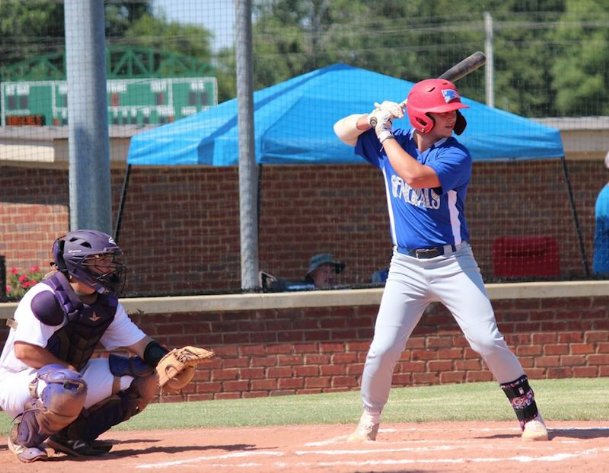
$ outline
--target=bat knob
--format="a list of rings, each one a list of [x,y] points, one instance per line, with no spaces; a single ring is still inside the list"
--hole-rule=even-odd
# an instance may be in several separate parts
[[[369,123],[372,128],[376,127],[377,123],[377,119],[376,117],[372,117],[369,119]]]

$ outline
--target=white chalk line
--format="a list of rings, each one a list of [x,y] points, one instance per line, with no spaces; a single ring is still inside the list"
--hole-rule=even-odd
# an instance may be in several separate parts
[[[561,453],[539,456],[522,455],[507,457],[491,457],[475,458],[470,457],[442,459],[409,459],[387,460],[359,460],[355,461],[341,460],[327,462],[274,462],[276,468],[293,467],[328,467],[340,465],[355,466],[367,465],[374,466],[382,465],[431,464],[456,464],[468,462],[480,463],[513,462],[522,463],[545,462],[559,462],[609,452],[609,448],[602,448],[587,449],[579,452]],[[285,456],[287,452],[269,451],[248,451],[244,452],[235,452],[221,455],[201,456],[188,459],[137,465],[137,469],[160,469],[176,466],[184,466],[205,462],[207,466],[240,468],[259,467],[264,465],[256,462],[238,463],[207,463],[211,461],[226,460],[257,456],[273,456],[278,457]],[[444,440],[445,445],[433,447],[410,447],[378,449],[295,451],[294,455],[303,456],[308,454],[325,455],[354,455],[386,453],[446,451],[465,448],[480,442],[464,440]],[[346,441],[347,436],[343,435],[331,438],[324,441],[306,443],[303,447],[320,447]],[[576,427],[572,428],[557,428],[562,432],[597,431],[609,431],[609,427]],[[380,432],[437,431],[446,431],[452,429],[418,428],[408,428],[406,429],[381,429]],[[474,428],[467,431],[504,432],[513,429],[499,428]],[[496,450],[501,447],[498,443],[491,445],[477,445],[477,449],[491,449]],[[430,443],[437,443],[439,440],[407,440],[407,442]],[[586,439],[574,439],[560,442],[576,444]],[[536,450],[532,445],[524,444],[520,448]],[[512,449],[514,445],[506,445],[504,449]],[[455,443],[447,446],[446,443]],[[405,443],[401,441],[392,443]]]
[[[272,465],[253,462],[237,463],[207,463],[205,466],[218,469],[223,468],[243,468],[262,467],[278,469],[310,468],[349,467],[361,467],[418,465],[436,465],[478,463],[501,463],[510,462],[523,464],[540,463],[554,463],[580,459],[584,457],[609,452],[609,448],[589,449],[575,453],[562,453],[537,457],[520,455],[508,457],[478,457],[435,459],[414,459],[360,460],[356,461],[343,459],[334,461],[302,462],[286,462],[278,461],[271,464]],[[151,466],[156,468],[159,463]],[[176,466],[174,461],[170,466]]]
[[[355,449],[333,450],[308,450],[294,451],[293,453],[298,456],[313,455],[323,455],[334,456],[349,455],[353,456],[368,455],[372,455],[382,453],[416,453],[439,452],[444,452],[460,450],[472,450],[472,444],[460,444],[433,446],[420,446],[393,448]],[[515,450],[513,445],[498,446],[490,445],[475,445],[476,450]],[[523,444],[519,449],[538,451],[537,448]],[[384,441],[381,445],[385,445]]]
[[[285,452],[257,451],[247,451],[245,452],[237,452],[220,455],[204,456],[200,456],[184,460],[178,460],[166,462],[143,464],[137,465],[136,468],[144,469],[163,468],[174,466],[178,466],[195,463],[206,462],[216,460],[239,458],[251,456],[283,456]]]
[[[462,432],[462,429],[425,428],[412,427],[414,428],[383,428],[379,429],[379,433],[414,432],[436,432],[457,431]],[[308,442],[303,445],[306,447],[320,447],[337,443],[338,442],[344,442],[347,437],[343,435],[320,441]],[[492,432],[503,432],[512,431],[519,433],[520,429],[516,427],[512,429],[508,428],[477,428],[467,429],[468,433],[475,431],[487,433]],[[437,440],[415,440],[410,441],[437,443]],[[391,443],[403,443],[403,441],[393,442]]]
[[[413,427],[411,428],[383,428],[379,429],[379,433],[415,432],[438,432],[454,431],[463,432],[463,429],[437,428],[422,427],[424,428]],[[519,435],[521,431],[519,427],[509,428],[511,427],[499,427],[495,428],[481,427],[468,428],[466,432],[499,433]],[[345,434],[320,441],[308,442],[303,445],[306,447],[321,447],[338,443],[344,442],[346,438]],[[609,427],[570,427],[564,428],[548,429],[551,435],[553,429],[562,432],[609,431]],[[388,441],[384,441],[385,444],[390,443],[402,444],[406,441],[410,442],[427,443],[437,444],[438,439],[407,439],[409,440]],[[480,440],[473,439],[469,440],[465,439],[455,439],[451,440],[442,440],[446,443],[455,442],[474,444]],[[583,439],[566,439],[558,441],[562,443],[578,443]]]

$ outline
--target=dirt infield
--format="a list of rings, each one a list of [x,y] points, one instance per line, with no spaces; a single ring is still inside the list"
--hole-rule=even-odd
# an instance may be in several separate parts
[[[599,422],[549,422],[551,440],[547,442],[527,443],[520,440],[519,431],[514,422],[391,424],[382,425],[378,440],[361,444],[347,443],[346,438],[353,425],[328,425],[164,431],[111,432],[102,437],[115,443],[111,454],[97,459],[72,459],[58,454],[49,461],[23,465],[9,452],[4,441],[0,446],[0,472],[58,472],[67,473],[88,472],[190,472],[197,471],[270,473],[278,471],[340,473],[373,472],[402,472],[511,473],[515,471],[540,472],[573,472],[600,473],[607,470],[609,462],[609,427]]]

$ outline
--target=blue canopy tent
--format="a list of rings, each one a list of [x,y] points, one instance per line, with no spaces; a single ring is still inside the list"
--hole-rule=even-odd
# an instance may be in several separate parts
[[[341,143],[334,134],[332,126],[336,120],[352,113],[364,113],[371,110],[375,101],[389,100],[402,102],[414,83],[342,64],[336,64],[294,78],[254,93],[254,122],[256,160],[258,164],[347,164],[364,163],[362,159],[354,154],[352,148]],[[189,117],[133,136],[128,155],[128,165],[197,165],[228,166],[237,165],[239,158],[237,116],[237,100],[233,99]],[[468,127],[458,139],[470,149],[474,160],[481,161],[508,159],[537,159],[560,158],[564,153],[559,131],[531,120],[464,98],[464,102],[472,108],[462,111],[468,122]],[[394,126],[408,126],[407,120],[397,120]]]
[[[414,83],[343,64],[335,64],[294,78],[254,93],[254,145],[257,164],[365,164],[364,160],[355,154],[352,147],[346,146],[335,136],[332,125],[340,118],[353,113],[365,113],[371,110],[374,103],[382,100],[403,101]],[[239,138],[237,121],[238,107],[237,100],[233,99],[184,119],[136,134],[132,138],[127,158],[128,168],[132,165],[161,165],[166,166],[187,165],[236,166],[239,162]],[[569,197],[580,242],[580,250],[586,274],[589,272],[566,165],[561,137],[558,130],[525,118],[464,98],[463,102],[471,107],[462,111],[469,125],[458,140],[468,147],[475,161],[554,159],[562,159]],[[408,127],[407,118],[393,122],[395,127]]]

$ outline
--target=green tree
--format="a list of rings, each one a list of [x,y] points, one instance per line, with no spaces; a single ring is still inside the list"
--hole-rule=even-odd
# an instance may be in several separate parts
[[[63,2],[49,0],[0,0],[0,49],[2,53],[0,63],[4,65],[19,62],[29,57],[63,51],[65,47],[64,8]],[[106,36],[110,38],[124,36],[131,25],[143,16],[151,13],[150,0],[143,0],[136,2],[126,0],[120,1],[107,2],[105,6]]]
[[[431,2],[420,0],[379,0],[373,3],[365,0],[281,0],[272,2],[262,1],[257,3],[254,18],[255,88],[264,87],[317,68],[339,62],[414,81],[439,74],[456,62],[482,47],[484,42],[482,11],[477,2],[467,2],[469,9],[464,5],[446,0]],[[483,98],[482,78],[472,76],[463,86],[472,98]],[[475,18],[470,10],[477,8]]]
[[[609,46],[609,2],[605,0],[567,0],[567,9],[561,17],[555,32],[554,39],[559,45],[560,51],[552,67],[553,86],[556,92],[556,109],[560,115],[609,115],[609,57],[607,53]]]
[[[209,62],[211,61],[211,52],[210,45],[211,33],[204,28],[190,25],[182,25],[176,22],[168,22],[164,16],[154,17],[145,13],[125,30],[122,37],[110,40],[120,43],[151,48],[161,51],[170,51]]]
[[[64,77],[63,53],[65,48],[64,9],[62,2],[47,0],[33,0],[26,2],[19,0],[0,0],[0,49],[3,53],[0,60],[0,71],[6,71],[9,66],[18,64],[20,75],[33,79],[56,79]],[[151,0],[142,0],[135,2],[114,0],[105,3],[105,29],[107,45],[116,45],[154,48],[162,52],[172,52],[204,62],[211,63],[210,32],[204,28],[193,26],[184,26],[174,22],[168,22],[162,14],[157,17],[152,17]],[[21,67],[22,63],[47,54],[54,71],[54,76],[50,77],[47,62],[37,66],[35,61]],[[158,69],[162,75],[171,76],[175,74],[175,68],[169,60],[160,64]]]
[[[63,22],[63,5],[46,0],[33,0],[26,2],[15,0],[1,0],[0,5],[0,65],[4,66],[21,61],[32,56],[55,52],[65,44]]]

